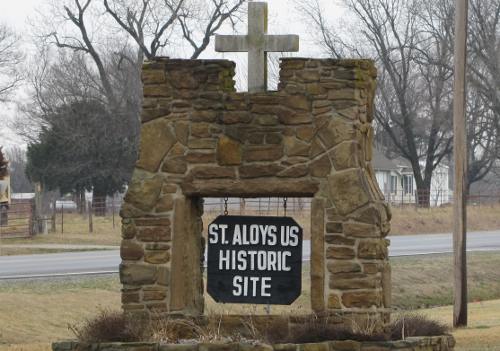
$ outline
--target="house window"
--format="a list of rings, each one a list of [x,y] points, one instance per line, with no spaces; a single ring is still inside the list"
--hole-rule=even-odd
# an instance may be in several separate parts
[[[391,193],[397,193],[397,176],[393,175],[391,175],[390,178],[390,185]]]
[[[411,175],[404,175],[403,178],[403,185],[404,193],[407,194],[413,194],[413,176]]]

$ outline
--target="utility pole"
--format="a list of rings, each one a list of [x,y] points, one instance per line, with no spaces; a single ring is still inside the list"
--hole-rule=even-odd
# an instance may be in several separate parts
[[[454,304],[453,323],[454,327],[462,327],[467,325],[467,281],[466,248],[466,209],[467,159],[467,151],[465,105],[466,93],[465,75],[466,71],[467,26],[468,0],[455,0],[455,34],[454,57],[454,95],[453,108],[454,152],[454,229],[453,236],[454,258]]]

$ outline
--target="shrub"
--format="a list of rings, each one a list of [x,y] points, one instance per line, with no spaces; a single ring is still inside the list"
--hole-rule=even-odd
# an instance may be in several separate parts
[[[141,341],[145,335],[146,328],[141,326],[144,324],[137,322],[133,324],[129,321],[128,321],[123,312],[112,311],[108,310],[101,310],[97,316],[92,319],[88,319],[80,325],[70,325],[69,328],[75,335],[79,341],[91,343],[100,342],[126,342]]]
[[[388,336],[378,328],[372,319],[368,318],[363,322],[352,320],[350,325],[332,324],[328,317],[319,317],[311,314],[300,326],[292,327],[286,340],[277,340],[277,342],[302,343],[312,343],[333,340],[377,341],[384,341],[388,340]]]
[[[437,336],[446,334],[450,332],[449,326],[444,323],[431,319],[421,314],[415,313],[406,313],[398,316],[396,318],[389,326],[390,333],[390,337],[392,340],[405,339],[406,337],[421,336]]]
[[[333,324],[331,319],[327,316],[310,315],[302,317],[293,324],[289,324],[289,318],[285,316],[267,318],[263,316],[247,316],[226,325],[222,316],[218,315],[210,315],[202,319],[191,319],[165,318],[160,316],[149,323],[139,320],[129,321],[122,312],[103,310],[95,318],[86,320],[81,326],[69,326],[79,341],[88,343],[105,342],[116,342],[151,341],[167,343],[178,343],[187,340],[201,342],[235,342],[243,340],[252,340],[271,344],[284,343],[313,343],[334,340],[377,341],[398,340],[414,336],[437,336],[446,334],[450,331],[447,325],[419,314],[412,313],[400,315],[382,331],[378,322],[368,315],[366,319],[355,320],[345,325]]]

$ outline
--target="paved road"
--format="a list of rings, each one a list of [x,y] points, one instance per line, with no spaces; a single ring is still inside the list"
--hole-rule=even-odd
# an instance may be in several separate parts
[[[120,260],[118,250],[107,250],[103,251],[72,252],[64,253],[11,256],[0,257],[0,279],[25,278],[64,275],[99,274],[116,273]],[[401,256],[452,252],[451,234],[435,234],[430,235],[396,236],[391,237],[390,256]],[[487,251],[500,250],[500,231],[494,232],[474,232],[468,234],[468,251]],[[310,241],[304,241],[303,256],[306,261],[310,259]]]

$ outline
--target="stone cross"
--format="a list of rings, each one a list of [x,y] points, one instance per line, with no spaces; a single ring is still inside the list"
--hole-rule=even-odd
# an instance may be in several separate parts
[[[257,92],[266,91],[267,87],[267,52],[290,52],[299,50],[299,35],[267,35],[267,18],[268,16],[267,3],[263,2],[248,2],[248,35],[216,35],[215,40],[215,50],[218,52],[248,52],[248,92]]]

